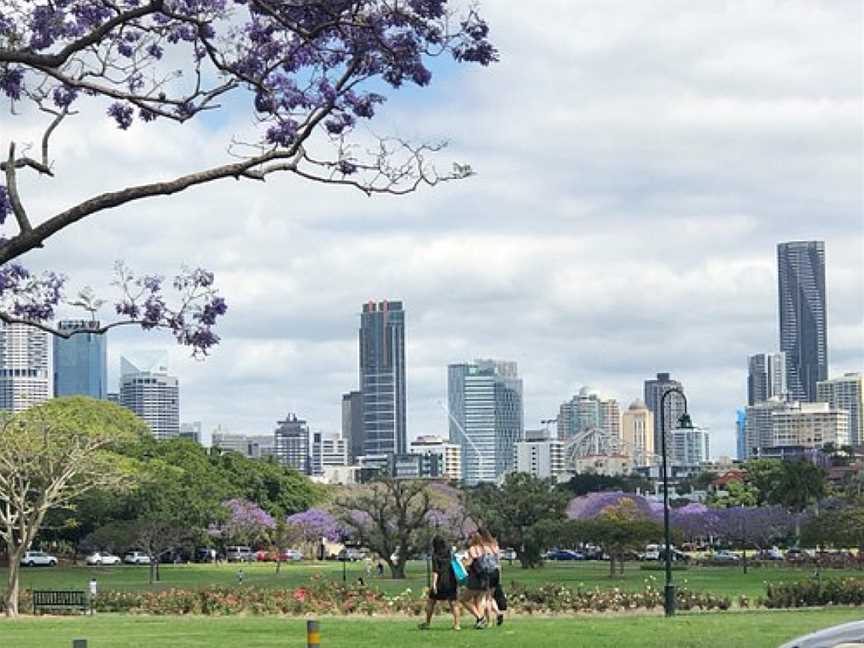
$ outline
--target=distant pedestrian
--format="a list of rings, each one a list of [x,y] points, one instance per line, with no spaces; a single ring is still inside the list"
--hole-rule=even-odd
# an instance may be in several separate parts
[[[376,568],[378,578],[379,577],[383,577],[384,575],[384,567],[383,562],[379,561]]]
[[[238,570],[237,575],[237,580],[239,585],[242,585],[244,581],[245,573],[244,575],[244,571],[242,568]]]
[[[371,577],[372,571],[372,559],[367,556],[364,560],[364,566],[365,572],[367,579]]]
[[[422,630],[429,629],[436,605],[440,601],[448,603],[453,619],[453,630],[460,630],[460,611],[458,603],[458,582],[452,566],[453,555],[448,544],[441,536],[435,536],[432,542],[432,579],[426,609],[426,620],[418,626]]]

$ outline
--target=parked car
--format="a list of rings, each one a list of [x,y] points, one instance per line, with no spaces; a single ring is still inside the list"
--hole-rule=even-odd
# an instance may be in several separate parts
[[[673,562],[682,562],[686,563],[690,561],[690,556],[685,553],[674,548],[673,545],[671,558]],[[665,560],[666,555],[665,552],[665,548],[661,548],[658,552],[658,560]]]
[[[350,547],[346,547],[340,551],[337,557],[339,561],[355,562],[356,561],[364,560],[367,556],[366,552],[361,549]]]
[[[210,563],[215,562],[218,553],[215,549],[207,547],[196,548],[194,559],[195,563]]]
[[[644,552],[639,555],[639,559],[645,561],[656,560],[660,560],[660,546],[655,544],[648,544]]]
[[[250,547],[246,546],[227,546],[225,552],[225,557],[228,562],[251,562],[256,559],[256,555]]]
[[[151,561],[149,555],[141,551],[137,551],[133,550],[126,553],[123,558],[124,563],[132,565],[149,565]]]
[[[111,565],[117,565],[121,563],[121,558],[108,552],[95,552],[85,558],[86,565],[96,566]]]
[[[557,561],[566,561],[585,560],[585,556],[581,553],[576,551],[563,549],[558,549],[547,552],[545,559]]]
[[[723,563],[736,563],[741,559],[738,555],[728,550],[720,550],[711,555],[710,560],[714,562]]]
[[[756,559],[760,560],[773,561],[781,561],[785,558],[783,554],[777,547],[771,547],[773,548],[759,550],[756,555]]]
[[[58,564],[58,560],[55,556],[39,551],[26,551],[20,562],[21,565],[29,567],[42,566],[55,566]]]
[[[501,560],[506,560],[511,561],[517,559],[517,555],[515,549],[511,548],[506,548],[499,551],[499,556]]]
[[[811,558],[810,554],[804,550],[797,548],[792,548],[786,551],[785,558],[786,560],[793,563],[800,563],[809,561]]]

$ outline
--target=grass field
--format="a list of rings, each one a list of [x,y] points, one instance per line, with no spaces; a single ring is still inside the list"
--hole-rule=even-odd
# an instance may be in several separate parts
[[[626,589],[642,589],[646,579],[652,577],[662,582],[663,572],[641,571],[636,563],[628,566],[623,578],[609,579],[608,564],[601,562],[574,562],[569,563],[549,563],[542,569],[524,570],[516,566],[503,565],[505,585],[514,582],[532,585],[555,582],[574,586],[620,587]],[[800,580],[812,576],[812,570],[786,567],[770,567],[751,569],[745,576],[739,567],[694,567],[687,571],[673,573],[676,583],[694,590],[726,595],[736,599],[742,593],[752,598],[763,594],[765,582]],[[100,589],[127,590],[150,589],[147,567],[122,566],[114,567],[63,567],[56,568],[31,568],[22,570],[22,587],[37,589],[84,589],[91,576],[97,579]],[[342,563],[316,563],[284,564],[278,577],[273,564],[251,564],[242,566],[245,584],[266,587],[295,587],[305,583],[312,574],[319,573],[335,580],[342,580]],[[153,585],[152,589],[183,588],[198,588],[216,585],[229,586],[237,584],[238,565],[191,565],[164,565],[161,569],[161,582]],[[390,593],[400,592],[409,587],[418,592],[426,585],[426,566],[419,562],[410,564],[407,579],[403,581],[372,577],[368,583]],[[351,582],[365,575],[362,563],[347,564],[347,578]],[[854,575],[864,578],[864,571],[824,571],[826,576]],[[5,582],[5,567],[0,572],[0,582]]]
[[[566,648],[701,648],[722,643],[723,648],[773,648],[796,636],[829,626],[861,619],[861,610],[836,609],[763,612],[738,612],[680,615],[670,620],[659,616],[632,616],[510,619],[504,626],[480,631],[466,629],[458,633],[452,632],[443,618],[437,620],[432,630],[419,631],[413,620],[403,618],[381,619],[321,619],[321,647],[326,648],[434,647],[439,648]],[[305,621],[270,617],[208,617],[158,618],[113,616],[59,618],[28,618],[12,621],[0,620],[0,645],[11,648],[68,648],[73,638],[86,638],[90,648],[302,648],[305,644]]]

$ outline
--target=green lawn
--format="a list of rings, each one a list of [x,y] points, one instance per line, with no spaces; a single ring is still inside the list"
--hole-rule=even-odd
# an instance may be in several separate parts
[[[628,565],[624,578],[609,579],[607,562],[574,562],[570,563],[548,563],[543,569],[523,570],[517,566],[503,565],[505,584],[516,582],[532,585],[554,582],[575,586],[620,587],[626,589],[641,589],[648,577],[662,581],[663,573],[656,571],[641,571],[636,563]],[[752,568],[746,576],[738,567],[703,567],[674,573],[675,582],[696,591],[703,591],[726,595],[735,599],[743,593],[752,598],[764,594],[764,583],[805,579],[812,575],[812,570],[782,567]],[[31,568],[22,570],[22,584],[25,588],[44,589],[84,589],[91,576],[96,578],[101,589],[130,590],[149,589],[148,568],[128,566],[116,567],[64,567],[55,568]],[[267,587],[295,587],[304,583],[312,574],[321,573],[335,580],[342,579],[342,563],[317,563],[285,564],[277,577],[273,564],[252,564],[243,566],[245,584]],[[174,587],[197,588],[215,585],[233,586],[237,581],[237,565],[192,565],[167,565],[161,567],[162,581],[152,587],[158,589]],[[426,585],[425,564],[420,562],[409,565],[408,579],[402,581],[373,577],[369,583],[393,594],[408,587],[417,592]],[[365,576],[362,562],[347,565],[347,578],[353,582],[360,576]],[[864,578],[864,571],[824,571],[825,576],[855,575]],[[0,568],[0,582],[5,582],[5,568]]]
[[[836,609],[763,612],[739,612],[681,615],[669,620],[659,616],[626,616],[510,619],[504,626],[480,631],[465,629],[460,633],[451,632],[443,618],[439,618],[431,631],[417,631],[415,621],[403,618],[383,619],[321,619],[321,646],[325,648],[433,647],[438,648],[523,648],[527,646],[551,648],[703,648],[713,641],[725,648],[774,648],[793,637],[832,625],[862,619],[861,610]],[[302,648],[305,644],[305,621],[270,617],[206,617],[160,618],[113,616],[58,618],[26,618],[14,621],[0,620],[0,645],[18,648],[68,648],[74,638],[87,638],[89,648]]]

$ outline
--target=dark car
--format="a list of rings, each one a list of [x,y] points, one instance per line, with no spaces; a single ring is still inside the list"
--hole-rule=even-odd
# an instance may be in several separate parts
[[[581,553],[573,550],[557,549],[549,552],[545,555],[547,560],[562,561],[570,561],[585,560],[585,556]]]

